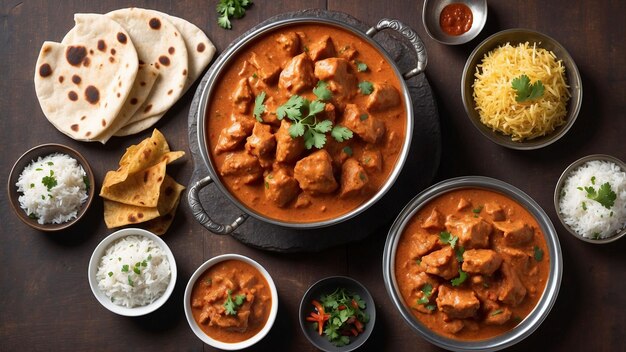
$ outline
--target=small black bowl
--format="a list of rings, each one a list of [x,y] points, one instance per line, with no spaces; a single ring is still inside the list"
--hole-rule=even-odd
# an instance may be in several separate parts
[[[299,311],[299,320],[302,331],[308,340],[316,347],[321,350],[329,352],[346,352],[355,350],[364,344],[369,337],[375,325],[376,313],[375,304],[371,295],[367,289],[360,283],[352,278],[341,276],[333,276],[321,280],[313,284],[305,293],[301,301]],[[365,311],[369,316],[369,322],[365,324],[363,332],[355,337],[350,336],[350,343],[344,346],[338,347],[334,345],[324,336],[320,336],[311,323],[306,321],[306,317],[316,309],[311,302],[314,299],[319,301],[322,295],[333,293],[337,288],[343,288],[350,292],[359,295],[366,305]]]
[[[35,229],[40,231],[49,232],[61,231],[71,226],[80,220],[90,206],[94,197],[95,189],[95,180],[94,175],[86,159],[77,151],[69,147],[59,144],[50,143],[37,146],[30,149],[20,156],[12,168],[8,180],[7,186],[10,203],[15,213],[22,222]],[[89,182],[89,186],[87,190],[88,199],[82,205],[75,218],[66,222],[58,224],[39,224],[36,219],[30,218],[20,206],[19,198],[20,194],[16,185],[20,175],[26,166],[35,161],[40,157],[44,157],[56,153],[65,154],[75,159],[85,172]]]

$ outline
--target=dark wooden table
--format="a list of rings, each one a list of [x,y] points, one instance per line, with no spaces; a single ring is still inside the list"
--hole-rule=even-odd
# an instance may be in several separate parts
[[[490,2],[487,25],[476,40],[462,46],[444,46],[428,38],[421,21],[422,1],[355,1],[323,0],[257,1],[243,19],[234,21],[230,31],[217,28],[215,8],[217,1],[65,1],[61,2],[3,0],[0,5],[0,123],[1,163],[0,184],[6,185],[10,168],[21,153],[38,144],[49,142],[63,143],[82,151],[93,167],[99,188],[106,170],[113,169],[126,147],[147,137],[149,132],[126,138],[115,138],[105,145],[75,142],[58,132],[46,120],[38,104],[33,85],[35,61],[44,40],[59,41],[73,25],[73,13],[81,12],[103,13],[126,6],[151,7],[190,20],[206,32],[220,51],[247,29],[275,14],[307,8],[324,8],[346,12],[372,25],[383,17],[396,18],[413,27],[425,42],[430,60],[426,73],[438,101],[443,145],[441,164],[435,181],[463,175],[487,175],[515,185],[535,199],[548,214],[558,231],[564,259],[564,271],[560,294],[552,312],[536,332],[511,350],[610,351],[624,350],[623,335],[626,330],[626,239],[607,245],[591,245],[571,237],[559,223],[552,202],[554,186],[563,169],[573,161],[588,154],[607,153],[626,161],[626,45],[626,2],[614,1],[543,1],[515,0]],[[111,233],[102,220],[103,204],[98,198],[81,224],[60,234],[37,233],[20,222],[9,207],[5,193],[0,204],[0,351],[144,350],[149,351],[211,350],[191,332],[183,315],[182,295],[190,274],[206,259],[222,253],[240,253],[256,259],[272,274],[278,287],[280,304],[277,322],[268,336],[253,349],[261,351],[314,350],[299,330],[297,312],[300,298],[311,283],[329,275],[349,275],[363,282],[373,294],[378,314],[376,329],[364,349],[375,351],[430,350],[438,349],[415,334],[394,309],[383,285],[381,259],[386,229],[375,231],[367,240],[315,253],[287,255],[260,251],[245,246],[230,237],[214,236],[197,223],[184,201],[168,234],[164,238],[176,256],[179,271],[176,289],[164,307],[149,316],[134,318],[119,317],[104,309],[94,298],[87,282],[87,265],[92,252],[101,239]],[[524,27],[547,33],[566,47],[576,62],[583,80],[584,98],[581,113],[572,130],[557,143],[537,151],[516,151],[502,148],[485,139],[470,123],[461,104],[460,77],[467,56],[481,40],[501,29]],[[195,86],[169,112],[157,126],[165,135],[173,149],[188,150],[187,115]],[[194,168],[190,159],[174,169],[173,176],[186,185]]]

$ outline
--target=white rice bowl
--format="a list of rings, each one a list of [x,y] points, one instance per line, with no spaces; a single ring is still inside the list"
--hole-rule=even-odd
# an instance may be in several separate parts
[[[18,191],[22,194],[18,199],[21,207],[29,217],[36,218],[39,224],[61,224],[76,218],[79,210],[88,197],[88,190],[85,171],[77,160],[65,154],[54,153],[30,163],[21,173],[16,184]]]
[[[130,235],[118,239],[107,247],[99,262],[96,274],[96,279],[99,289],[116,305],[128,308],[141,307],[152,303],[164,294],[170,283],[172,274],[170,264],[166,252],[153,240],[141,235]]]
[[[605,239],[613,236],[622,230],[626,225],[626,172],[613,162],[593,160],[585,163],[571,172],[568,176],[563,185],[559,201],[559,210],[565,223],[578,234],[589,239]],[[596,190],[608,181],[610,188],[617,195],[612,207],[607,208],[600,203],[587,197],[586,187],[592,187]]]

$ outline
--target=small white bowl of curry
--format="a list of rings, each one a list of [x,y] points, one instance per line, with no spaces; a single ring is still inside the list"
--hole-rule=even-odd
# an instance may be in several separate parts
[[[225,254],[214,257],[202,264],[191,277],[186,287],[184,297],[184,305],[185,315],[192,330],[203,342],[213,347],[223,350],[240,350],[248,348],[261,340],[270,331],[276,318],[278,307],[278,297],[276,287],[269,273],[257,262],[247,257],[236,254]]]
[[[548,216],[532,198],[513,186],[492,178],[474,176],[456,178],[440,182],[419,194],[402,211],[390,229],[383,256],[383,274],[387,291],[406,322],[428,341],[440,347],[450,350],[494,351],[509,347],[519,342],[536,330],[551,310],[558,294],[562,273],[562,257],[557,234]]]

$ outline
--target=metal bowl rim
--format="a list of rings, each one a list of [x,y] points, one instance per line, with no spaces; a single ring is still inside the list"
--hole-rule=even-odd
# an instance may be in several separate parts
[[[561,174],[556,184],[553,199],[556,214],[560,222],[567,231],[576,238],[587,243],[598,244],[607,244],[618,240],[626,235],[626,226],[618,233],[610,237],[602,239],[592,239],[584,237],[575,232],[568,224],[566,224],[560,210],[559,202],[561,190],[566,180],[570,173],[587,162],[596,160],[601,161],[609,161],[615,163],[624,172],[626,172],[626,164],[620,159],[610,155],[602,154],[593,154],[582,157],[571,163]]]
[[[563,137],[571,128],[577,119],[581,109],[583,96],[583,92],[582,79],[577,66],[573,58],[567,49],[555,39],[548,35],[534,30],[523,28],[512,28],[497,32],[488,37],[475,47],[467,59],[462,72],[461,79],[461,93],[463,105],[467,116],[479,132],[492,142],[504,147],[517,150],[533,150],[542,148],[551,145]],[[564,55],[559,59],[572,65],[571,75],[575,78],[573,83],[568,81],[570,88],[570,93],[578,93],[572,94],[568,103],[572,103],[572,110],[567,113],[572,117],[557,131],[553,131],[551,134],[527,141],[521,142],[514,142],[510,140],[501,141],[493,136],[499,132],[491,131],[476,118],[472,109],[474,107],[472,95],[468,97],[465,91],[466,86],[471,83],[466,82],[473,76],[473,72],[469,72],[469,68],[475,68],[476,64],[472,64],[473,61],[479,62],[475,58],[479,52],[483,51],[486,46],[500,37],[517,33],[535,35],[544,38],[562,51]],[[486,51],[489,52],[495,48],[495,46]],[[544,141],[536,142],[540,139],[546,138]],[[577,82],[576,88],[572,85]],[[576,102],[572,102],[575,98]]]
[[[563,262],[561,249],[557,233],[548,216],[538,204],[528,195],[514,186],[499,180],[482,176],[465,176],[442,181],[424,190],[411,200],[399,214],[390,229],[385,243],[382,264],[384,282],[387,293],[407,324],[429,342],[442,348],[454,351],[495,351],[509,347],[523,340],[535,331],[547,317],[557,298],[562,278]],[[466,189],[469,188],[480,188],[504,194],[517,202],[533,215],[542,229],[549,250],[550,260],[550,274],[543,293],[537,304],[525,319],[514,328],[505,333],[486,340],[474,341],[457,340],[441,336],[433,332],[419,322],[406,307],[398,288],[395,276],[395,257],[398,243],[404,229],[415,213],[431,200],[443,194],[456,189]]]
[[[217,187],[237,208],[261,221],[279,226],[296,229],[313,229],[331,226],[350,219],[362,213],[385,195],[393,185],[398,177],[408,157],[413,133],[413,111],[412,102],[407,85],[394,60],[390,58],[386,50],[371,37],[352,25],[338,20],[321,18],[309,16],[303,16],[280,20],[264,25],[245,35],[238,38],[220,55],[207,74],[207,83],[203,88],[200,98],[197,119],[198,131],[197,135],[200,154],[204,163],[207,167],[209,174]],[[341,28],[363,39],[375,48],[387,61],[394,71],[400,83],[406,111],[406,132],[402,149],[399,155],[394,168],[381,189],[371,198],[353,210],[332,219],[307,223],[287,222],[269,218],[246,206],[230,193],[222,183],[214,168],[213,163],[208,151],[205,134],[205,118],[209,100],[209,96],[218,78],[239,51],[243,50],[257,39],[268,33],[281,28],[304,23],[311,23],[324,24]]]

